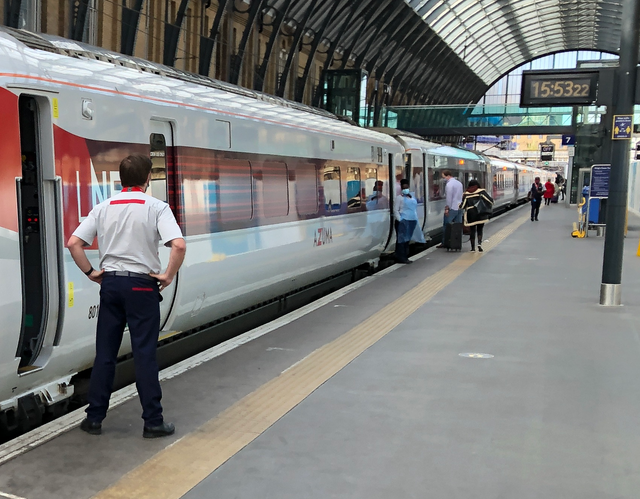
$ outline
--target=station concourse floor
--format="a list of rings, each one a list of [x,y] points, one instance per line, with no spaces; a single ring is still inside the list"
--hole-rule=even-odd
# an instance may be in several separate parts
[[[438,498],[521,499],[546,498],[615,499],[640,497],[640,258],[635,256],[640,232],[640,219],[630,216],[624,261],[622,307],[605,308],[598,305],[604,238],[571,239],[570,232],[577,210],[554,204],[541,210],[539,222],[530,222],[527,206],[508,213],[485,227],[486,253],[452,253],[432,249],[412,263],[369,278],[360,287],[275,330],[181,374],[163,381],[165,417],[177,425],[174,437],[144,441],[137,397],[109,411],[101,436],[91,436],[75,428],[0,465],[0,497],[35,499],[178,498],[193,499]],[[491,358],[463,357],[461,353],[492,354]]]

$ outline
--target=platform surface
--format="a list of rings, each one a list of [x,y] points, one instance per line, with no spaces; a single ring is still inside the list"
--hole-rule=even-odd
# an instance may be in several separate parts
[[[0,496],[33,499],[64,498],[243,498],[518,498],[639,498],[640,486],[640,257],[635,256],[640,234],[640,220],[632,216],[626,244],[621,308],[604,308],[597,305],[602,265],[603,238],[571,239],[570,233],[576,210],[554,205],[542,208],[539,222],[529,222],[527,206],[508,213],[486,227],[485,253],[432,251],[412,263],[369,279],[353,291],[277,329],[163,383],[165,416],[178,426],[175,437],[144,441],[138,399],[133,399],[110,411],[99,437],[87,435],[76,428],[0,466]],[[487,358],[460,356],[464,353],[493,355]]]

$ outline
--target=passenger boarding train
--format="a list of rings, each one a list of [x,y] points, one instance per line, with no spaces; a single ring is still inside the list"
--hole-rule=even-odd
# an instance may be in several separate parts
[[[163,292],[160,341],[178,332],[186,332],[323,279],[366,264],[376,265],[381,255],[394,251],[392,205],[400,177],[409,178],[420,203],[420,226],[426,236],[435,235],[441,227],[445,199],[441,170],[448,169],[465,184],[474,177],[490,189],[498,207],[510,205],[525,197],[534,171],[469,151],[427,142],[419,138],[358,128],[318,110],[57,37],[0,28],[0,162],[0,322],[0,432],[24,426],[63,405],[74,393],[73,376],[91,367],[100,287],[86,278],[73,262],[64,244],[92,207],[120,191],[118,167],[122,158],[133,153],[149,154],[153,163],[149,194],[169,203],[186,238],[188,249],[185,262],[173,284]],[[99,267],[96,245],[88,253],[94,267]],[[169,250],[161,246],[161,258],[166,265]],[[131,347],[126,339],[120,353],[127,355]]]

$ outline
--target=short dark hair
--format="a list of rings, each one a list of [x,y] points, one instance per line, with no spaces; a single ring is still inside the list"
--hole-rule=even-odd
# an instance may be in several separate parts
[[[122,187],[129,187],[140,186],[146,183],[147,180],[152,167],[152,161],[148,156],[138,155],[130,155],[122,160],[119,167],[120,176],[120,180]]]
[[[405,179],[402,179],[400,183],[401,186],[405,186],[403,185],[409,186],[410,184],[409,180]]]
[[[442,175],[445,176],[451,176],[451,171],[447,169],[447,170],[442,171]]]
[[[468,187],[477,186],[475,187],[480,187],[478,180],[474,179],[473,179],[469,181],[468,186]]]

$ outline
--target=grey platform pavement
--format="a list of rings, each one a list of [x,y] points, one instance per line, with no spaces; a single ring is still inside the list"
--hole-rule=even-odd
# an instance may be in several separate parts
[[[640,231],[640,220],[632,217],[626,242],[623,281],[623,308],[602,308],[598,303],[603,238],[573,239],[569,235],[576,211],[553,205],[541,210],[540,222],[522,222],[528,208],[519,209],[486,226],[490,251],[477,255],[432,251],[412,264],[372,279],[356,290],[272,332],[163,383],[165,414],[178,425],[175,437],[153,441],[142,441],[139,402],[133,399],[109,412],[102,437],[91,437],[76,428],[0,466],[0,497],[47,498],[167,497],[204,498],[387,498],[391,497],[556,498],[638,498],[640,487],[640,321],[640,259],[635,254]],[[378,328],[389,330],[366,343],[360,339]],[[460,353],[489,353],[493,358],[460,357]],[[330,366],[338,356],[342,363]]]

